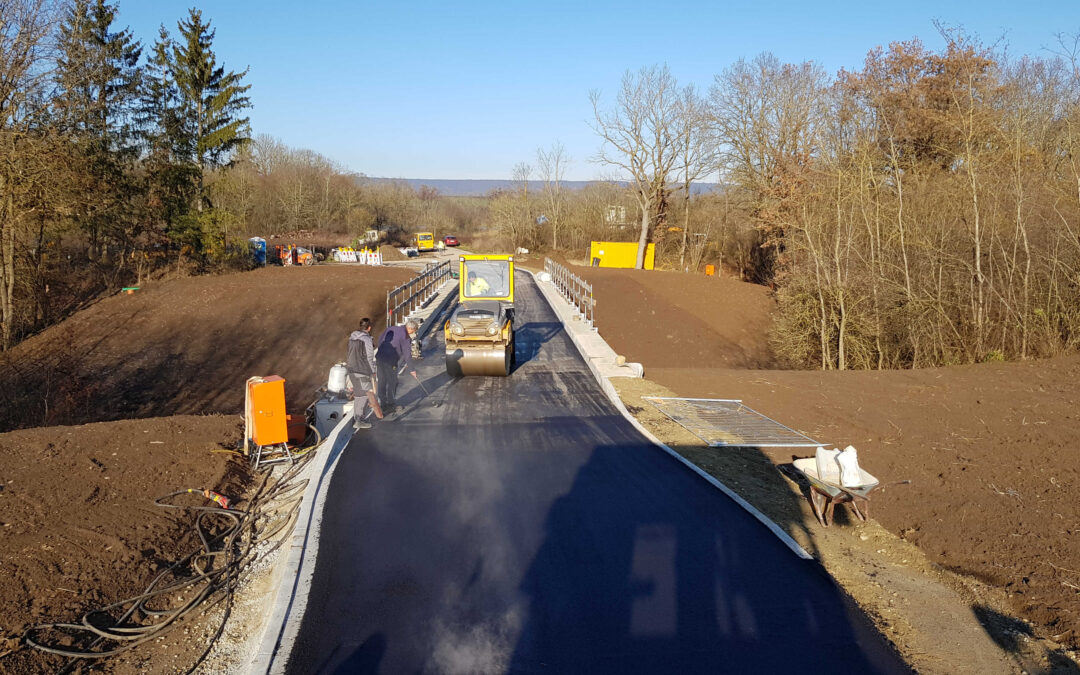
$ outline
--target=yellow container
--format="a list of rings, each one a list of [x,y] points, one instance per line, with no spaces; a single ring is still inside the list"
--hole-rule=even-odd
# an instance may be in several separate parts
[[[601,242],[593,241],[590,246],[589,259],[590,266],[594,266],[610,268],[635,268],[637,259],[638,247],[637,242]],[[644,262],[644,269],[650,270],[654,269],[655,244],[647,244]]]

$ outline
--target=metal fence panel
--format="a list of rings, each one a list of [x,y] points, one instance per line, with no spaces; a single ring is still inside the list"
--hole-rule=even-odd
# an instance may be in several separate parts
[[[820,443],[742,404],[740,400],[643,397],[668,417],[688,430],[711,447],[737,446],[756,447],[817,447]]]
[[[387,314],[387,326],[400,325],[408,315],[425,304],[438,290],[446,279],[451,277],[451,264],[449,260],[441,263],[429,263],[424,271],[397,288],[388,291],[386,304]]]
[[[581,317],[591,328],[595,328],[595,302],[592,285],[572,273],[564,266],[545,257],[545,271],[551,275],[552,283],[562,296],[577,310]]]

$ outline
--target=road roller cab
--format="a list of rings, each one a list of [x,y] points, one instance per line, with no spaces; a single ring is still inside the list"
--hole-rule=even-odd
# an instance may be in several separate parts
[[[507,255],[466,255],[459,258],[459,290],[458,305],[444,327],[447,372],[454,377],[471,375],[507,376],[510,372],[514,356],[513,311],[514,291],[514,257]]]

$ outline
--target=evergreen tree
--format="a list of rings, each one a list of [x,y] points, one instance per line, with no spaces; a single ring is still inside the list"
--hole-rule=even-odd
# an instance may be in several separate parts
[[[60,55],[57,66],[57,82],[59,90],[54,102],[66,130],[74,135],[102,140],[110,150],[124,150],[130,145],[132,114],[136,101],[140,75],[138,63],[143,48],[127,29],[116,32],[111,31],[118,7],[101,0],[77,0],[69,9],[60,28]]]
[[[163,25],[147,61],[136,119],[140,128],[144,147],[143,161],[148,185],[147,205],[152,220],[164,231],[187,213],[196,196],[198,167],[195,161],[194,142],[188,130],[179,93],[173,74],[172,53],[175,45]]]
[[[117,7],[102,0],[75,0],[66,13],[59,29],[59,54],[55,74],[57,92],[52,102],[53,115],[59,132],[69,141],[70,162],[68,182],[74,220],[89,236],[88,252],[93,259],[100,253],[104,238],[112,239],[126,249],[134,235],[135,220],[130,207],[134,186],[131,180],[135,155],[131,134],[140,76],[138,65],[142,47],[127,30],[113,31]]]
[[[179,22],[180,41],[172,46],[172,75],[178,91],[189,138],[193,144],[193,156],[198,169],[198,201],[195,206],[199,212],[208,201],[205,189],[205,170],[227,165],[233,151],[250,141],[248,124],[250,118],[237,116],[245,109],[252,106],[246,93],[250,87],[241,83],[247,71],[236,73],[218,65],[211,46],[216,32],[211,29],[209,22],[204,23],[200,11],[192,8],[187,19]]]

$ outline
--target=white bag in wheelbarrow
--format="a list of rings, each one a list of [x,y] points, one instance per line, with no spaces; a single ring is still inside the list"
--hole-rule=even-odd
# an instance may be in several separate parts
[[[839,466],[840,478],[840,484],[844,487],[858,487],[862,485],[862,473],[858,464],[857,455],[857,451],[853,446],[849,445],[841,452],[836,456],[836,461]]]
[[[833,483],[839,482],[840,478],[840,469],[837,461],[837,457],[840,453],[840,449],[834,449],[828,450],[821,446],[818,446],[815,453],[817,476],[820,480]]]

